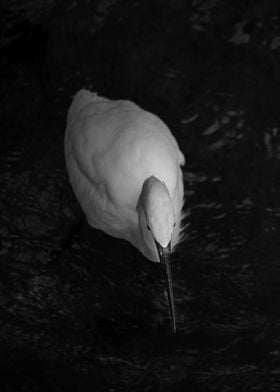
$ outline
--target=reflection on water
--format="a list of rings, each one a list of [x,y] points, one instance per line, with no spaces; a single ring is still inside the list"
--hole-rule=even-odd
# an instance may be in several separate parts
[[[111,238],[88,227],[78,229],[81,212],[73,195],[64,170],[62,145],[64,126],[59,120],[39,119],[34,114],[38,109],[34,95],[38,95],[39,88],[21,63],[21,73],[14,75],[11,69],[8,80],[11,86],[14,76],[22,89],[17,102],[7,86],[0,87],[6,93],[2,106],[2,127],[5,131],[5,146],[0,163],[1,257],[0,303],[1,307],[0,341],[3,390],[88,390],[98,386],[98,390],[175,391],[278,391],[280,382],[279,371],[280,347],[279,323],[280,236],[278,107],[273,102],[278,101],[278,88],[271,88],[274,75],[262,74],[253,62],[244,64],[245,69],[239,74],[240,61],[233,58],[221,77],[220,64],[213,66],[211,82],[205,81],[205,92],[186,107],[176,83],[183,80],[182,71],[174,66],[168,68],[165,88],[171,93],[172,105],[162,100],[158,107],[167,116],[176,101],[176,122],[170,113],[170,122],[187,159],[184,175],[186,191],[187,237],[173,257],[174,290],[178,322],[178,333],[174,336],[169,333],[168,311],[159,266],[148,262],[128,243]],[[57,86],[53,109],[58,117],[63,117],[69,100],[71,80],[76,75],[65,75],[65,86]],[[203,32],[207,25],[208,7],[193,15],[194,30]],[[22,108],[25,101],[33,104],[31,114]],[[23,120],[10,120],[18,110]],[[85,67],[84,75],[85,81],[92,70]],[[32,129],[21,135],[21,126],[28,130],[28,123]],[[239,77],[230,84],[236,68]],[[181,63],[189,64],[181,53]],[[256,108],[261,93],[264,98]]]

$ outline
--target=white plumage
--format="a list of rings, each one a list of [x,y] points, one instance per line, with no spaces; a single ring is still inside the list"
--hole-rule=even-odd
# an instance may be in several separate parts
[[[80,90],[75,96],[68,112],[65,140],[65,152],[66,164],[71,184],[78,200],[90,225],[110,235],[129,241],[149,259],[156,262],[160,260],[161,253],[160,249],[173,249],[181,238],[184,194],[182,174],[180,166],[184,165],[185,159],[168,127],[155,115],[142,109],[132,102],[123,100],[110,100],[86,90]]]

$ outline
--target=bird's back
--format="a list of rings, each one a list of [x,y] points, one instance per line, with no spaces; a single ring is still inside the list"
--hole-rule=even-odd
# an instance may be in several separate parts
[[[127,230],[124,226],[131,223],[137,224],[136,206],[143,183],[147,177],[153,175],[165,182],[172,196],[181,178],[180,165],[184,165],[184,157],[180,151],[176,141],[165,124],[156,116],[142,109],[130,101],[112,101],[85,90],[81,90],[76,95],[68,112],[65,145],[66,162],[71,182],[77,197],[91,224],[105,231],[104,227],[109,225],[103,222],[98,210],[106,209],[109,214],[106,219],[111,219],[121,231],[121,220],[129,216],[129,220],[124,223],[123,231]],[[173,196],[182,199],[182,195],[178,196]],[[112,232],[108,234],[119,236]]]

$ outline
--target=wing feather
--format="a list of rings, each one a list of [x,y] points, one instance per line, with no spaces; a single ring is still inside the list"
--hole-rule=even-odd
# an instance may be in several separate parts
[[[112,101],[85,90],[80,90],[75,96],[69,109],[67,117],[67,125],[65,139],[65,151],[66,163],[71,183],[75,193],[91,225],[107,232],[106,228],[111,227],[110,235],[119,236],[118,232],[131,232],[126,227],[130,225],[137,227],[138,221],[136,207],[144,180],[153,174],[166,183],[171,193],[178,183],[174,183],[174,173],[178,173],[178,168],[185,163],[184,157],[178,146],[177,142],[165,124],[155,115],[142,109],[130,101]],[[179,200],[181,206],[184,200]]]

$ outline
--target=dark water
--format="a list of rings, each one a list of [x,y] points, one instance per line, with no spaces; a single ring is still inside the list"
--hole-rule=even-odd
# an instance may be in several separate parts
[[[279,7],[276,2],[251,2],[198,1],[188,2],[176,0],[163,7],[160,1],[115,2],[115,7],[106,9],[105,2],[71,4],[45,4],[44,12],[25,13],[20,19],[15,9],[3,12],[6,22],[2,41],[0,113],[1,130],[0,199],[1,240],[0,259],[0,379],[1,391],[236,391],[280,391],[280,385],[280,109]],[[129,244],[80,225],[82,216],[67,179],[63,156],[63,139],[66,112],[72,95],[83,85],[111,98],[129,98],[161,116],[171,128],[186,156],[187,163],[184,172],[188,218],[187,238],[173,257],[174,290],[178,322],[178,332],[174,337],[170,332],[167,309],[159,267],[147,261]],[[16,26],[6,24],[16,19]]]

